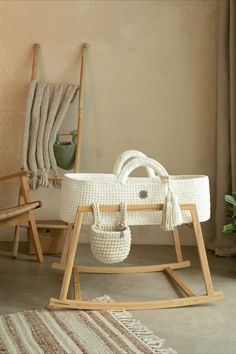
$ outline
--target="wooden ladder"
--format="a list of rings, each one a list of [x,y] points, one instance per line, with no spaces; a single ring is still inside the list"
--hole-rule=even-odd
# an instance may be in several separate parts
[[[75,165],[74,172],[79,172],[80,164],[81,143],[83,123],[84,113],[84,93],[85,77],[86,55],[86,51],[88,47],[88,43],[84,43],[82,46],[81,51],[80,77],[79,88],[78,93],[79,91],[79,98],[77,128],[77,139],[75,159]],[[40,44],[35,43],[33,47],[33,57],[31,78],[31,82],[38,79],[39,73]],[[17,257],[19,244],[19,234],[21,225],[17,225],[15,228],[14,238],[12,252],[12,256],[13,258]],[[48,228],[58,228],[58,222],[54,223],[54,225],[51,221],[48,225],[45,221],[43,225],[47,225]],[[68,136],[72,134],[71,132],[60,132],[59,135]],[[62,177],[49,176],[49,179],[53,179],[62,180]],[[62,228],[66,228],[63,222],[60,222]],[[41,222],[36,220],[36,224],[40,226]],[[19,193],[19,199],[20,197],[20,191]]]

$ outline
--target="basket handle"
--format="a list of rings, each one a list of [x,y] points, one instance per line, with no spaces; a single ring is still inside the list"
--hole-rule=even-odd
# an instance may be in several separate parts
[[[139,157],[145,157],[147,156],[143,153],[139,151],[135,150],[128,150],[121,154],[117,159],[113,167],[113,173],[118,177],[121,172],[122,171],[127,160]],[[148,167],[146,167],[147,173],[149,177],[155,177],[155,173],[154,170]]]
[[[122,184],[125,184],[126,181],[131,172],[137,168],[142,166],[147,168],[148,167],[155,171],[156,174],[160,177],[164,177],[168,179],[169,179],[169,175],[165,168],[158,162],[156,160],[146,157],[137,157],[128,162],[117,177],[118,181]]]
[[[122,230],[126,227],[127,223],[126,216],[127,218],[127,203],[125,202],[119,204],[120,212],[120,219],[117,225],[117,227],[121,229]],[[102,226],[101,222],[100,207],[99,203],[93,203],[92,206],[94,218],[94,222],[96,227],[98,228]]]

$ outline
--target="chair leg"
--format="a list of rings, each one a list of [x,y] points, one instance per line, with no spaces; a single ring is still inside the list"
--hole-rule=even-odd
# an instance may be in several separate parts
[[[39,262],[43,262],[43,256],[41,246],[39,239],[38,232],[34,215],[32,211],[30,211],[28,215],[29,215],[28,220],[30,229],[32,236],[33,245],[35,250],[37,259]],[[29,189],[26,177],[24,176],[22,176],[20,180],[21,192],[22,196],[24,199],[26,203],[30,202]]]
[[[33,245],[35,250],[37,259],[39,262],[43,262],[43,256],[41,246],[39,239],[38,231],[37,228],[34,216],[32,212],[30,210],[29,215],[29,225],[32,236]]]
[[[16,225],[15,228],[13,244],[12,251],[12,257],[15,258],[17,257],[19,244],[20,234],[20,225]],[[21,191],[21,187],[19,190],[18,201],[18,205],[20,205],[22,197]]]
[[[18,253],[19,242],[20,234],[20,225],[16,225],[15,227],[14,238],[12,252],[12,257],[15,258],[17,257]]]

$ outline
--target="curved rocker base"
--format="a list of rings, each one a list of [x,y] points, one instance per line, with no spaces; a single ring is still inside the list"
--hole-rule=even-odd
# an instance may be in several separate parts
[[[50,307],[63,308],[86,310],[137,310],[154,309],[175,308],[179,307],[190,306],[205,303],[215,301],[223,299],[224,297],[222,292],[216,292],[212,295],[207,295],[193,296],[185,298],[174,299],[168,300],[162,300],[131,302],[99,302],[95,301],[73,300],[62,300],[51,298],[49,304]]]

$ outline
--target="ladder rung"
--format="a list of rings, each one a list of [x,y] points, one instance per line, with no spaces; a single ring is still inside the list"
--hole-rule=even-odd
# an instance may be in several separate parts
[[[60,132],[57,134],[61,135],[68,136],[72,135],[72,132]],[[76,132],[78,132],[77,129]]]

